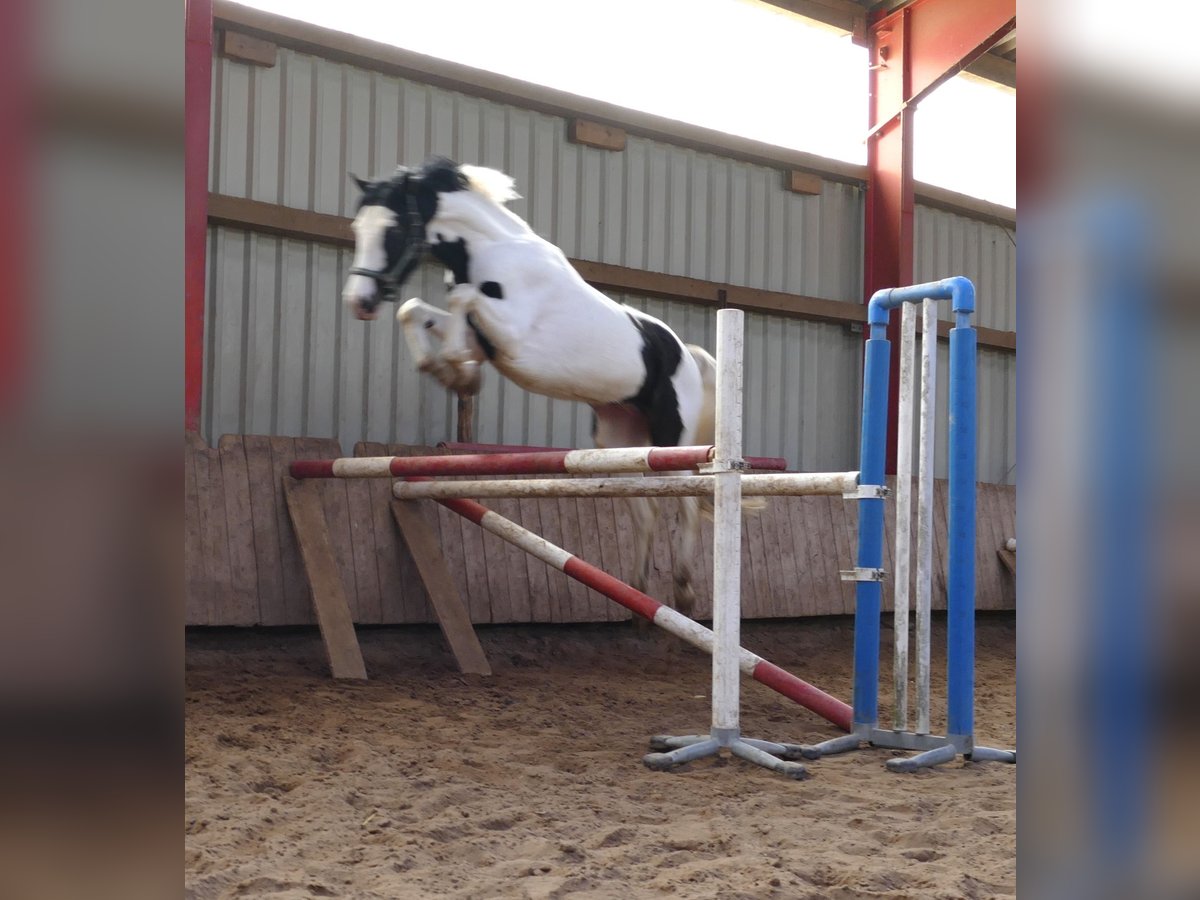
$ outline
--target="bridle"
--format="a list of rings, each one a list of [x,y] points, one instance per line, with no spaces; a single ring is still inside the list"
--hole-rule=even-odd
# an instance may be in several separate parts
[[[348,274],[363,276],[374,280],[383,299],[393,300],[401,285],[401,280],[413,266],[424,249],[425,241],[425,227],[418,210],[414,194],[406,189],[409,175],[405,174],[402,180],[393,182],[393,190],[398,188],[403,191],[404,211],[398,216],[399,221],[388,230],[403,228],[404,249],[395,262],[385,269],[378,270],[352,266]]]

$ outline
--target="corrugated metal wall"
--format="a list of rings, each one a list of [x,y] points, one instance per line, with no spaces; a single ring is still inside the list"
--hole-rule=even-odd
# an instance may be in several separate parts
[[[820,197],[788,193],[778,171],[631,136],[624,152],[612,153],[567,142],[565,120],[280,49],[278,65],[260,69],[219,57],[214,60],[214,115],[211,189],[217,192],[326,213],[352,215],[356,191],[345,173],[389,174],[398,163],[417,164],[434,153],[499,168],[514,176],[523,197],[509,206],[572,257],[748,286],[840,299],[861,293],[861,197],[857,187],[829,181]]]
[[[858,187],[827,181],[819,197],[787,192],[779,171],[635,137],[620,154],[569,144],[562,119],[348,66],[281,48],[277,66],[263,69],[218,57],[214,60],[212,191],[331,214],[351,215],[355,192],[345,173],[386,174],[399,162],[416,163],[434,153],[496,167],[513,174],[524,197],[511,207],[570,256],[667,273],[833,299],[858,298],[862,289],[862,197]],[[454,404],[442,388],[413,371],[398,326],[391,322],[360,323],[345,316],[338,294],[350,253],[335,248],[219,227],[211,231],[204,432],[211,441],[224,432],[336,436],[348,451],[357,440],[429,443],[453,436]],[[810,469],[852,467],[857,455],[861,336],[834,325],[753,313],[748,316],[746,452],[785,455],[793,465]],[[994,279],[980,286],[981,324],[1009,328],[983,309],[996,284],[1013,291],[1009,260],[997,251],[985,261],[981,247],[996,245],[997,227],[924,209],[918,214],[918,266],[922,278],[958,274]],[[588,445],[589,411],[529,395],[488,372],[476,439],[514,443]],[[661,317],[689,341],[712,347],[715,312],[690,304],[618,296]],[[1001,480],[1012,429],[1006,423],[981,432],[981,477]],[[980,380],[984,409],[1007,408],[1012,360],[999,357],[995,366],[983,361]],[[430,269],[412,283],[412,293],[436,302],[444,293],[440,274]],[[960,240],[958,219],[975,237]]]
[[[1016,484],[1016,429],[1015,356],[1011,353],[981,348],[978,353],[977,390],[978,403],[977,460],[977,480],[995,484]],[[941,341],[938,347],[938,364],[935,427],[935,475],[939,478],[946,478],[948,439],[948,377],[949,355],[947,342]],[[914,408],[913,447],[913,465],[916,466],[918,435],[916,420],[919,411]],[[916,343],[917,373],[920,365],[921,340],[919,336]]]
[[[944,210],[920,207],[915,210],[914,233],[914,280],[919,283],[954,275],[965,275],[976,285],[977,325],[1007,331],[1016,331],[1016,235],[1002,224],[985,222]],[[983,349],[979,351],[978,392],[979,403],[978,480],[996,483],[1016,484],[1016,357],[1013,353]],[[936,461],[938,477],[945,477],[946,436],[944,427],[938,438]],[[947,382],[944,375],[938,384],[939,422],[945,423],[947,404]],[[943,344],[939,356],[940,371],[945,373],[949,353]],[[952,322],[953,316],[947,304],[941,305],[940,318]]]

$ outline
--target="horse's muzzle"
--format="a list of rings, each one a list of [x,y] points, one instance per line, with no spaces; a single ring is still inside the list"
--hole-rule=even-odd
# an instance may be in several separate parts
[[[384,301],[391,299],[391,294],[386,283],[369,275],[353,272],[350,277],[343,291],[343,301],[348,308],[358,319],[368,321],[377,318],[379,305]]]
[[[377,317],[378,308],[383,298],[377,290],[373,291],[353,290],[349,288],[343,292],[342,298],[346,307],[360,320],[371,320]]]

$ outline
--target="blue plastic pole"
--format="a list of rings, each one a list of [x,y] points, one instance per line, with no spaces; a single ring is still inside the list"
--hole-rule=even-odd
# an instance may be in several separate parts
[[[881,290],[874,294],[868,306],[868,324],[873,325],[887,325],[889,311],[904,302],[917,302],[927,298],[939,300],[951,299],[953,312],[973,313],[975,296],[974,287],[970,280],[962,276],[955,276],[938,281],[906,287]]]
[[[1106,875],[1147,864],[1147,798],[1152,796],[1149,774],[1154,772],[1154,737],[1151,639],[1158,610],[1155,603],[1159,586],[1150,550],[1155,485],[1146,474],[1154,471],[1148,440],[1162,431],[1155,415],[1150,344],[1154,297],[1148,287],[1154,283],[1145,213],[1140,204],[1126,200],[1107,200],[1091,212],[1083,231],[1091,252],[1089,310],[1079,338],[1101,364],[1088,369],[1091,389],[1084,420],[1094,451],[1084,462],[1089,518],[1083,530],[1096,554],[1081,577],[1088,590],[1087,616],[1081,625],[1089,655],[1083,675],[1090,701],[1083,714],[1086,744],[1105,747],[1106,754],[1087,756],[1094,844]],[[1115,778],[1103,763],[1110,758],[1121,760],[1121,776]]]
[[[885,338],[886,312],[883,324],[872,324],[870,337],[865,346],[864,385],[859,481],[861,485],[883,485],[887,430],[887,404],[890,352],[890,342]],[[855,726],[875,727],[877,719],[882,584],[877,581],[859,581],[856,585],[853,704]],[[859,500],[859,522],[857,566],[876,570],[882,567],[884,527],[884,500],[877,498]]]
[[[947,595],[948,640],[947,657],[947,736],[969,738],[973,737],[975,576],[976,522],[976,333],[970,322],[970,312],[956,310],[956,327],[950,330],[949,439],[948,479],[949,483],[949,549]]]

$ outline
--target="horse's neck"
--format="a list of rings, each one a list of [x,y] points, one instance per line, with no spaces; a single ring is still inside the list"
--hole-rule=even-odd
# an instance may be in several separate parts
[[[429,224],[428,230],[435,233],[440,229],[449,233],[450,238],[463,238],[470,244],[498,242],[529,234],[531,230],[523,220],[509,210],[474,191],[466,190],[440,195],[437,213]]]

